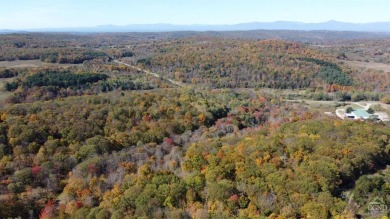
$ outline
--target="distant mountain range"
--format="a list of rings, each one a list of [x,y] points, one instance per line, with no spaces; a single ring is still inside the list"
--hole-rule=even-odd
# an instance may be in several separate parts
[[[381,32],[390,32],[390,22],[359,23],[350,23],[331,20],[331,21],[320,23],[309,23],[285,21],[267,22],[259,22],[245,23],[230,25],[183,25],[161,24],[138,24],[122,26],[111,25],[107,25],[92,27],[51,28],[33,29],[11,30],[0,30],[0,33],[27,32],[160,32],[183,31],[236,31],[259,30],[301,30],[305,31],[316,30],[343,31]]]

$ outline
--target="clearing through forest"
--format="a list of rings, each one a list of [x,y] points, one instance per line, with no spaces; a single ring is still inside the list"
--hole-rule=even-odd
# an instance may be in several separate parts
[[[139,71],[143,72],[147,74],[149,74],[157,78],[162,78],[162,76],[156,73],[151,72],[147,70],[142,69],[136,66],[131,65],[118,60],[113,60],[115,63],[124,65],[135,69]],[[172,79],[167,78],[166,80],[167,80],[172,83],[180,87],[184,87],[185,85],[183,83],[176,81]]]
[[[374,62],[370,62],[352,61],[344,61],[344,62],[352,67],[358,68],[364,71],[364,70],[371,69],[382,71],[387,72],[385,73],[390,73],[390,65],[388,64]]]
[[[35,67],[54,66],[60,66],[64,67],[69,66],[74,66],[83,65],[81,64],[67,64],[53,63],[49,63],[43,62],[39,60],[17,60],[13,61],[0,61],[0,67],[11,68],[20,68]]]

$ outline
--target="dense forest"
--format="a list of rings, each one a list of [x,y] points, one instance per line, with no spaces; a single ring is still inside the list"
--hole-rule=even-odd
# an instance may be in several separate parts
[[[247,42],[243,41],[211,39],[205,39],[186,42],[180,41],[161,48],[159,53],[149,58],[136,61],[149,68],[154,72],[160,72],[185,83],[206,84],[212,87],[219,88],[226,88],[245,87],[260,88],[264,87],[282,89],[290,89],[316,87],[335,84],[342,85],[352,85],[352,80],[335,64],[328,66],[332,69],[320,69],[323,64],[322,62],[313,62],[317,57],[326,60],[328,57],[304,47],[296,43],[288,43],[281,41],[271,40]],[[321,73],[330,70],[332,73]]]
[[[390,212],[371,207],[374,203],[386,206],[390,203],[390,122],[342,120],[314,109],[304,101],[333,101],[339,105],[352,101],[370,100],[390,103],[390,86],[388,73],[372,69],[357,69],[345,63],[351,56],[348,50],[370,36],[369,46],[388,41],[380,35],[357,34],[356,39],[345,33],[277,31],[253,31],[249,32],[171,33],[53,34],[0,34],[0,218],[279,218],[388,218]],[[330,48],[318,48],[318,43],[329,43]],[[41,65],[35,66],[24,60],[33,60]],[[350,46],[340,48],[343,41]]]

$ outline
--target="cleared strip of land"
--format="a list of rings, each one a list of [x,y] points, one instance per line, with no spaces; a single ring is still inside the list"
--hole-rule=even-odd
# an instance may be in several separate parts
[[[39,60],[18,60],[14,61],[0,61],[0,67],[13,68],[18,68],[35,67],[54,66],[72,66],[83,65],[81,64],[66,64],[50,63],[46,63]]]
[[[344,61],[344,62],[352,67],[359,68],[363,70],[370,69],[372,69],[386,72],[390,72],[390,65],[388,64],[373,62],[369,62],[351,61]]]
[[[115,63],[121,64],[135,69],[139,71],[143,72],[147,74],[149,74],[157,78],[163,77],[162,76],[156,73],[151,72],[147,70],[144,70],[136,66],[133,66],[131,65],[118,60],[114,60]],[[170,82],[181,87],[185,86],[184,85],[183,83],[176,81],[172,79],[166,79]]]

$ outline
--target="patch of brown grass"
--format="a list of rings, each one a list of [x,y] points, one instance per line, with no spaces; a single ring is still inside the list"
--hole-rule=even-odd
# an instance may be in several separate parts
[[[352,67],[361,69],[363,71],[368,69],[372,69],[385,72],[390,72],[390,65],[382,63],[370,62],[351,61],[350,61],[342,61]]]
[[[15,61],[0,61],[0,67],[13,68],[20,68],[35,67],[54,66],[60,66],[64,67],[68,66],[72,66],[83,65],[81,64],[66,64],[50,63],[46,63],[39,60],[17,60]]]

